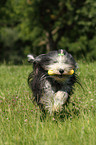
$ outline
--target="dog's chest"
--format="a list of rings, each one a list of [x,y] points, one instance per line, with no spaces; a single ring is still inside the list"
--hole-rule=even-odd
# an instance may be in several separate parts
[[[46,80],[43,85],[44,85],[43,88],[44,93],[48,95],[53,94],[56,92],[56,88],[53,84],[52,86],[52,83],[47,80]]]
[[[44,93],[48,95],[54,94],[55,93],[60,90],[63,86],[54,82],[53,82],[49,80],[45,80],[43,83],[43,87],[42,85]]]
[[[45,80],[42,84],[43,86],[42,87],[44,90],[44,92],[48,92],[48,91],[56,93],[56,92],[60,90],[67,91],[69,92],[71,87],[70,83],[69,85],[69,80],[65,80],[67,81],[63,83],[59,83],[48,80]]]

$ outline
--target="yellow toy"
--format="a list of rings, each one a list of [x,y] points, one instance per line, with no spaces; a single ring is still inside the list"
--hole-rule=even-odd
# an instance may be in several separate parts
[[[73,69],[71,70],[70,70],[68,74],[71,75],[75,72],[74,71]]]
[[[74,70],[73,69],[71,70],[67,73],[63,74],[64,75],[70,75],[74,74]],[[48,73],[48,75],[56,75],[53,70],[49,70]]]
[[[54,75],[53,70],[49,70],[48,73],[48,75]]]

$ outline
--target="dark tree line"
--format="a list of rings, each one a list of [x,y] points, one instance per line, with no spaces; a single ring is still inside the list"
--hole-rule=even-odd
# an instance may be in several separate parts
[[[83,57],[90,60],[96,60],[96,5],[96,1],[94,0],[47,0],[49,1],[41,0],[2,0],[4,1],[0,1],[0,62],[6,61],[7,62],[17,63],[21,63],[26,57],[27,54],[32,53],[37,55],[41,53],[46,53],[51,50],[61,49],[59,48],[65,49],[72,53],[76,58],[80,59]]]

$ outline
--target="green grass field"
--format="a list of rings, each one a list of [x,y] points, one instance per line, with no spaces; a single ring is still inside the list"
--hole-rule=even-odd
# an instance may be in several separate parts
[[[33,105],[32,100],[32,95],[31,91],[28,86],[27,81],[28,74],[29,74],[31,70],[31,66],[24,65],[20,66],[11,66],[1,65],[0,68],[0,145],[96,145],[96,62],[90,63],[88,64],[84,62],[79,62],[79,68],[77,72],[80,78],[80,81],[84,89],[84,90],[77,84],[75,85],[75,89],[74,93],[71,97],[71,101],[69,102],[74,102],[75,106],[72,106],[72,103],[68,104],[70,105],[65,109],[65,113],[62,118],[58,113],[55,118],[51,116],[47,115],[45,119],[41,119],[42,114],[39,109],[38,106]]]

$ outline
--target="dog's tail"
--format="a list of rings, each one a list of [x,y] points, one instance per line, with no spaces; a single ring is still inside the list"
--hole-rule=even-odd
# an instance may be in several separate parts
[[[29,62],[33,63],[35,59],[33,55],[30,54],[26,56],[28,57],[28,62]]]

